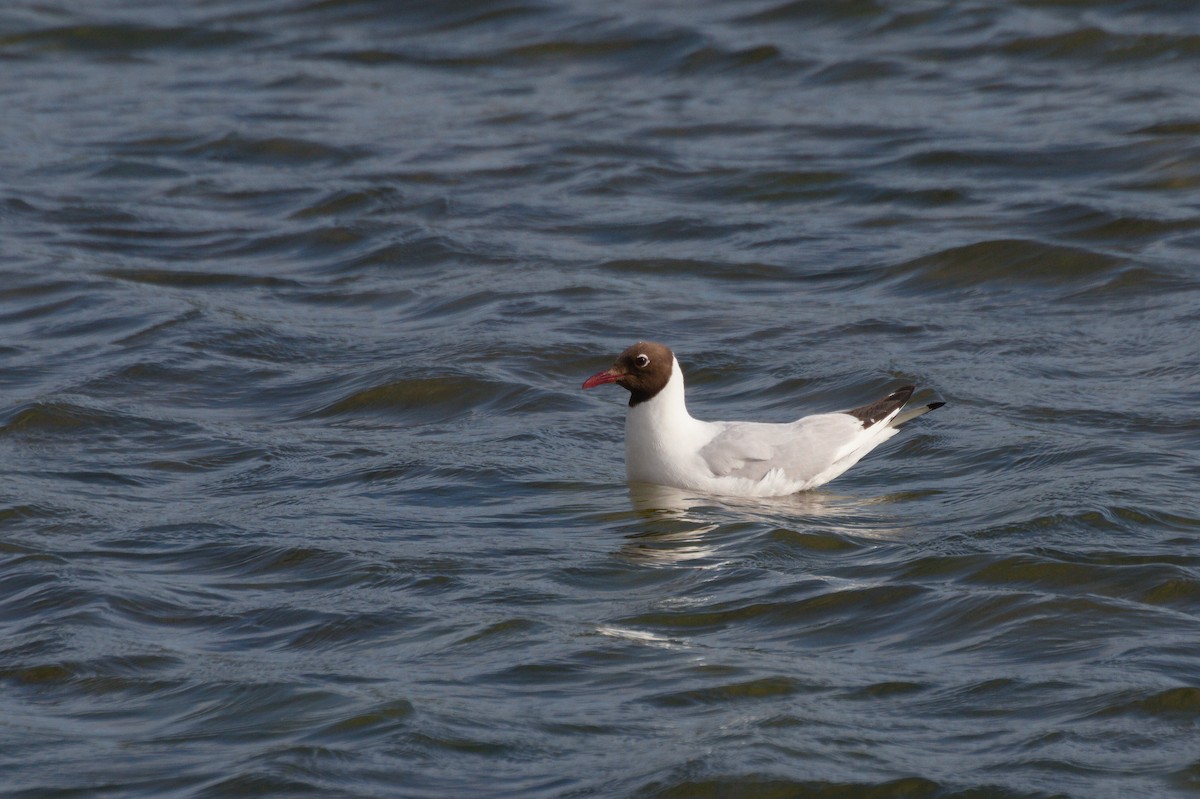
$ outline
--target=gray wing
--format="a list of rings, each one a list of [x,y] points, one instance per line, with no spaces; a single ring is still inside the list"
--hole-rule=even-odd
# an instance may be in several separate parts
[[[774,469],[779,469],[790,479],[802,481],[811,479],[860,446],[865,432],[863,424],[859,419],[846,413],[830,413],[809,416],[789,424],[725,423],[725,428],[700,450],[701,456],[715,476],[734,476],[758,480]]]

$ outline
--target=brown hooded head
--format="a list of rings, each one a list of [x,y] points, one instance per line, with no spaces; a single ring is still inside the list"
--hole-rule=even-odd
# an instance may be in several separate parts
[[[630,392],[629,406],[634,406],[653,398],[666,386],[672,374],[674,357],[672,351],[664,345],[652,342],[639,342],[620,354],[611,368],[590,377],[583,385],[585,389],[608,383],[616,383]]]

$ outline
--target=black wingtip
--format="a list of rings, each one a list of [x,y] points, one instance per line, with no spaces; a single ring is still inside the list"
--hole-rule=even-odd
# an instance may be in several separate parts
[[[929,403],[926,407],[931,411],[939,408],[944,406],[946,402],[937,402]]]
[[[915,385],[904,386],[882,399],[868,405],[845,412],[858,419],[862,424],[864,428],[870,427],[899,409],[907,402],[915,390]]]

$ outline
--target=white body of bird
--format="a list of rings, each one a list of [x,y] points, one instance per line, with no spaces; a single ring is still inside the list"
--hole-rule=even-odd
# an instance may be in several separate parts
[[[851,411],[807,416],[790,423],[708,422],[693,418],[687,410],[683,372],[673,354],[665,346],[642,341],[622,353],[613,367],[588,379],[585,388],[615,381],[632,392],[625,430],[626,471],[629,480],[732,496],[782,496],[819,486],[841,475],[874,448],[897,433],[896,425],[942,405],[934,403],[900,414],[914,388],[907,386],[877,402]]]

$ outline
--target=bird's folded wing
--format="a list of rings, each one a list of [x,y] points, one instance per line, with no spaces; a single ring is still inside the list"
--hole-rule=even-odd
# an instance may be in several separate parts
[[[700,455],[715,476],[734,476],[758,480],[774,469],[781,470],[789,479],[806,480],[815,476],[859,445],[864,430],[860,421],[844,413],[812,415],[790,424],[730,423],[700,450]]]
[[[772,467],[767,463],[774,457],[774,450],[770,438],[759,429],[768,425],[732,423],[728,425],[700,450],[700,456],[715,476],[740,476],[758,479]]]

